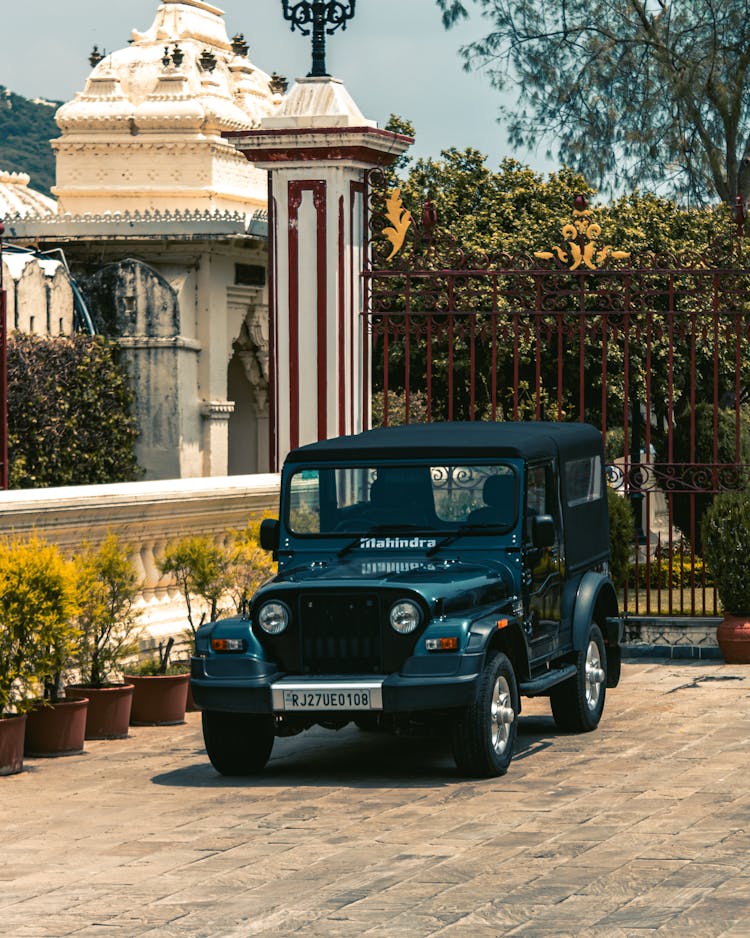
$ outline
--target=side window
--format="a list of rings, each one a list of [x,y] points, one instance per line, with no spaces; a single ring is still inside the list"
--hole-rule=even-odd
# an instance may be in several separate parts
[[[525,515],[525,534],[527,539],[531,539],[532,529],[532,520],[534,516],[548,513],[547,482],[547,472],[545,466],[532,466],[527,471],[527,485]]]
[[[601,458],[597,455],[568,461],[565,465],[565,473],[567,484],[567,505],[572,507],[600,499],[602,495],[602,481]]]
[[[532,536],[532,520],[535,515],[547,514],[553,517],[557,531],[557,538],[561,538],[562,525],[561,514],[555,476],[552,463],[527,468],[527,486],[525,512],[525,536],[529,541]]]

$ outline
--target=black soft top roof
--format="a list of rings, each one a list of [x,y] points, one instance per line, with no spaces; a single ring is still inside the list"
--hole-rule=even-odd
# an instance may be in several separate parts
[[[602,438],[599,429],[584,423],[526,422],[447,422],[441,423],[414,424],[370,430],[356,435],[339,437],[303,446],[290,452],[287,457],[287,463],[305,463],[311,461],[344,461],[388,457],[400,459],[447,457],[468,458],[488,458],[498,457],[531,459],[559,454],[568,459],[602,452]]]

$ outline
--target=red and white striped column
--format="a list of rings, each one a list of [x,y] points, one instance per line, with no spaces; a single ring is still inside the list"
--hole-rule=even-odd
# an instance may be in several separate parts
[[[369,424],[369,348],[361,313],[364,307],[361,276],[367,240],[367,205],[365,182],[367,169],[390,164],[410,146],[412,138],[376,128],[373,123],[365,120],[339,80],[330,78],[300,79],[288,95],[281,114],[263,121],[259,130],[234,135],[235,144],[251,162],[270,171],[269,202],[269,251],[271,362],[270,408],[272,420],[271,452],[273,468],[278,469],[290,448],[339,435],[359,432]]]

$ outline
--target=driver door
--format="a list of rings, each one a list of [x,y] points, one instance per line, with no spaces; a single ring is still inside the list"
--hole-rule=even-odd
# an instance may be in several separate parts
[[[528,594],[527,634],[533,658],[545,656],[555,651],[558,646],[561,617],[562,584],[561,567],[561,520],[555,464],[551,460],[527,466],[524,524],[524,576]],[[532,539],[533,518],[539,515],[551,515],[555,523],[555,539],[552,547],[540,548],[534,547]]]

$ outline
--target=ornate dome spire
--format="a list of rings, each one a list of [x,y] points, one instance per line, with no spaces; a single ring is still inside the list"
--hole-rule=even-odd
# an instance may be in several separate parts
[[[266,197],[265,177],[243,159],[222,136],[225,131],[250,130],[279,109],[280,97],[270,90],[270,77],[250,62],[245,41],[229,40],[222,10],[203,0],[161,0],[152,26],[145,32],[133,31],[130,44],[97,60],[82,92],[59,109],[56,119],[63,136],[52,144],[57,152],[57,194],[63,212],[81,213],[107,210],[241,209],[240,202],[252,202],[252,209],[262,208]]]
[[[134,29],[129,47],[106,55],[94,66],[84,91],[58,111],[57,121],[62,131],[115,125],[121,121],[128,107],[138,126],[137,111],[142,103],[155,95],[165,102],[171,94],[176,101],[183,101],[187,92],[198,105],[206,104],[211,119],[218,119],[218,130],[251,128],[275,110],[274,96],[269,88],[270,77],[253,66],[248,57],[237,53],[238,46],[229,40],[222,11],[202,0],[163,0],[150,29],[144,33]],[[179,71],[181,82],[163,82],[164,74]],[[152,127],[153,108],[146,110]],[[216,102],[222,100],[228,105],[224,109]],[[247,94],[249,85],[254,93]]]

